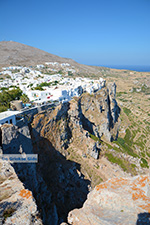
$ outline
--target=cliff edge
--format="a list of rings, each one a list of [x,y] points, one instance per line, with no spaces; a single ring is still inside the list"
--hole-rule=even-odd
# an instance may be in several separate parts
[[[150,224],[150,202],[149,183],[150,181],[149,176],[138,176],[130,178],[116,178],[108,180],[108,181],[97,186],[95,188],[91,193],[89,193],[87,201],[83,205],[82,209],[75,209],[69,213],[68,220],[69,224],[76,225],[105,225],[105,224],[109,225],[130,224],[134,224],[141,225]]]

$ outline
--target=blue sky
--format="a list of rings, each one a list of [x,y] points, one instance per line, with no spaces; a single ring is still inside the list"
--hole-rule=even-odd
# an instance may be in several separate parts
[[[71,58],[81,63],[92,65],[150,65],[150,0],[85,0],[40,0],[0,0],[0,41],[5,40],[11,40],[32,46],[63,57]]]

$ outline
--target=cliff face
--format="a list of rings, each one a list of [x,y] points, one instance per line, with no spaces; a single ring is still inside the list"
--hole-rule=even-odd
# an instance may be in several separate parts
[[[27,124],[20,128],[9,124],[1,126],[1,135],[2,149],[4,154],[20,154],[24,153],[29,154],[37,153],[39,158],[37,164],[33,163],[14,163],[13,166],[20,180],[22,181],[26,188],[32,191],[34,197],[40,213],[40,215],[44,224],[49,224],[56,225],[66,220],[69,211],[77,207],[81,207],[87,197],[89,181],[84,179],[83,175],[80,171],[80,164],[66,160],[64,156],[55,149],[52,144],[47,139],[42,137],[34,130],[32,130],[32,139]]]
[[[84,144],[85,153],[89,154],[95,158],[98,158],[99,153],[100,149],[100,139],[102,136],[104,140],[109,141],[113,140],[117,137],[119,125],[118,120],[120,110],[115,99],[116,91],[116,86],[113,82],[113,84],[109,84],[109,89],[106,87],[92,95],[85,93],[79,98],[75,98],[71,101],[58,106],[53,110],[43,114],[38,114],[34,119],[32,125],[33,129],[37,131],[43,137],[48,139],[53,145],[56,149],[65,154],[67,154],[65,150],[75,141],[79,140],[78,147],[81,145],[81,148]]]
[[[77,98],[75,97],[69,102],[61,104],[55,108],[35,115],[31,126],[32,140],[33,140],[35,152],[43,152],[42,148],[45,142],[47,147],[50,142],[54,149],[61,153],[65,157],[69,160],[74,161],[81,164],[80,170],[82,174],[84,174],[85,178],[92,181],[92,186],[94,186],[100,182],[101,178],[105,179],[109,178],[110,170],[115,171],[109,163],[110,162],[106,163],[109,164],[107,173],[103,168],[100,172],[96,169],[100,167],[99,162],[94,161],[101,156],[102,157],[104,149],[101,143],[101,139],[107,142],[112,140],[116,138],[118,134],[119,124],[119,116],[120,110],[115,99],[116,91],[116,85],[112,82],[109,87],[105,87],[91,95],[86,93],[82,94],[81,97]],[[100,164],[105,166],[105,160],[104,158]],[[120,168],[115,169],[120,173]],[[43,150],[48,149],[46,146]]]
[[[89,190],[90,180],[84,179],[84,175],[81,172],[80,164],[73,161],[67,160],[46,137],[41,136],[39,132],[38,133],[36,129],[32,128],[32,133],[33,151],[39,155],[39,162],[37,165],[37,170],[41,173],[44,180],[49,190],[52,194],[52,201],[56,206],[59,219],[58,225],[63,221],[65,221],[70,210],[81,207],[86,199]],[[36,117],[42,116],[42,113]],[[60,138],[58,134],[58,140]]]
[[[31,191],[36,200],[36,203],[38,206],[44,223],[48,223],[48,222],[52,221],[53,224],[57,224],[58,219],[56,207],[54,203],[52,201],[52,196],[45,183],[40,173],[40,171],[37,171],[36,164],[34,163],[14,163],[13,166],[19,178],[23,183],[25,187]],[[1,128],[1,134],[2,150],[4,154],[20,154],[24,153],[29,154],[33,154],[33,150],[31,138],[30,133],[30,131],[27,124],[24,124],[24,126],[20,128],[17,127],[12,125],[6,124],[8,125],[3,125]],[[49,205],[49,207],[46,206]]]
[[[0,224],[4,224],[6,225],[10,224],[14,225],[18,225],[23,224],[21,225],[34,224],[41,225],[43,224],[40,218],[39,217],[39,213],[37,209],[37,206],[34,199],[32,195],[32,192],[24,188],[23,184],[21,183],[16,174],[13,168],[8,162],[0,160]]]
[[[82,209],[75,209],[69,213],[68,220],[69,224],[78,225],[96,225],[105,224],[109,225],[124,224],[150,224],[150,192],[149,194],[150,187],[150,183],[149,176],[138,176],[131,178],[116,178],[108,180],[108,181],[97,186],[95,188],[88,196],[88,198],[84,205]]]

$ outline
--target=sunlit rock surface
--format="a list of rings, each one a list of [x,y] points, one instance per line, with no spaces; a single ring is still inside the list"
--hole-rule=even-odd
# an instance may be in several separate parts
[[[146,224],[150,224],[150,200],[149,183],[150,181],[149,176],[138,176],[131,178],[116,178],[108,180],[108,181],[97,186],[95,188],[88,196],[88,198],[81,209],[76,209],[70,212],[68,216],[68,220],[69,224],[78,225],[96,225],[103,224],[101,225],[108,224],[112,225],[129,224],[139,224],[137,225]]]

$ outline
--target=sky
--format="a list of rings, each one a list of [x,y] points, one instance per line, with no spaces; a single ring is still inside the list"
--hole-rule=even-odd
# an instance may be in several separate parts
[[[67,0],[0,0],[0,41],[9,41],[11,40],[35,47],[56,55],[63,57],[71,58],[80,63],[91,65],[131,65],[150,66],[150,0]]]

